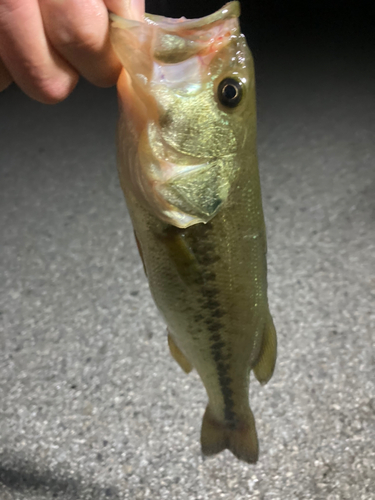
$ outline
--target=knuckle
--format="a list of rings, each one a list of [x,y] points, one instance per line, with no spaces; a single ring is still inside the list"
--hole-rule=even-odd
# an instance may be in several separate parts
[[[67,65],[61,64],[57,61],[51,61],[47,59],[42,61],[28,60],[24,61],[19,70],[15,78],[16,82],[24,92],[32,98],[40,102],[48,104],[52,104],[60,102],[66,98],[73,90],[78,80],[78,74],[74,69]]]
[[[70,31],[55,33],[56,41],[57,44],[64,47],[69,50],[81,50],[94,53],[98,52],[101,50],[103,43],[102,36],[101,38],[100,33],[96,32],[89,26],[82,25],[77,29]]]
[[[73,90],[77,82],[78,77],[75,79],[66,75],[61,76],[37,77],[33,82],[34,91],[32,97],[45,104],[55,104],[64,100]]]

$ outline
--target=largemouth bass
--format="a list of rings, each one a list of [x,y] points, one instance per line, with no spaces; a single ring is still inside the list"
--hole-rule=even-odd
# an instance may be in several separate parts
[[[196,369],[207,391],[208,403],[203,419],[201,434],[202,453],[209,456],[228,448],[239,459],[252,463],[258,459],[258,443],[254,419],[249,403],[249,381],[251,369],[262,384],[272,377],[276,358],[276,335],[267,300],[266,241],[256,150],[256,121],[254,73],[252,57],[238,23],[240,8],[238,2],[230,2],[216,13],[200,19],[171,19],[147,14],[142,22],[111,15],[111,40],[124,68],[118,83],[120,114],[118,130],[118,161],[119,177],[133,224],[137,243],[154,300],[167,323],[170,352],[185,372]]]

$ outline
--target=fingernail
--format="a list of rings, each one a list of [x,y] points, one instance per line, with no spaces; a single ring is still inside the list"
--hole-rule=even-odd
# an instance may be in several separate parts
[[[137,20],[139,21],[143,21],[145,12],[145,0],[131,0],[130,3],[130,10],[132,15],[131,19]]]

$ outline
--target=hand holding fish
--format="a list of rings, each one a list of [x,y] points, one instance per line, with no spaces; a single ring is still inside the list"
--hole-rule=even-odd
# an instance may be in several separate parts
[[[213,455],[227,448],[240,459],[253,464],[258,458],[258,441],[249,398],[250,371],[262,383],[267,383],[274,371],[277,347],[276,334],[267,300],[266,239],[256,149],[255,79],[252,56],[239,26],[240,7],[238,1],[232,1],[213,14],[200,19],[172,19],[144,14],[144,0],[0,0],[0,91],[13,79],[30,96],[43,102],[52,103],[63,99],[72,91],[80,74],[96,85],[107,86],[118,80],[120,115],[118,130],[118,166],[120,180],[134,228],[136,240],[155,302],[167,324],[170,353],[185,372],[196,369],[207,391],[208,401],[201,428],[201,447],[204,455]]]
[[[130,17],[129,11],[133,10],[133,18],[144,14],[144,0],[129,0],[125,2],[118,0],[0,0],[0,91],[4,90],[13,80],[29,96],[41,102],[50,104],[62,101],[70,94],[76,85],[80,75],[95,85],[103,87],[114,85],[119,75],[121,66],[112,48],[109,38],[108,10],[124,17]]]

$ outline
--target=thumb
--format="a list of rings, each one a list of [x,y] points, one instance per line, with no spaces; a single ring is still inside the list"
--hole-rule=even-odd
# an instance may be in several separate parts
[[[105,5],[109,11],[123,18],[132,20],[143,21],[144,16],[145,12],[145,0],[104,0]]]

